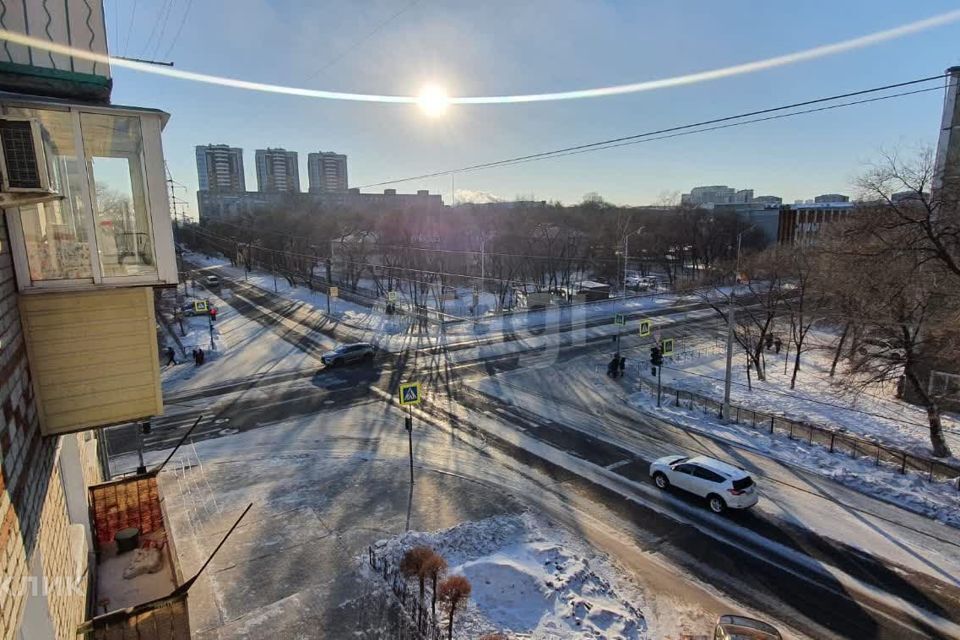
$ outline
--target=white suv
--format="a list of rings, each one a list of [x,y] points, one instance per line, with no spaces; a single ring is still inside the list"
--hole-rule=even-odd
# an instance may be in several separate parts
[[[678,455],[659,458],[651,464],[650,475],[658,488],[665,489],[672,485],[706,499],[711,510],[718,514],[728,508],[743,509],[751,507],[758,502],[758,494],[756,486],[750,475],[743,469],[715,459],[703,456],[690,458]]]

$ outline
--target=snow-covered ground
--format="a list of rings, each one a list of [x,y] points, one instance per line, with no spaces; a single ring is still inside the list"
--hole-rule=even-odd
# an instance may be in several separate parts
[[[486,633],[528,634],[522,637],[565,639],[590,637],[617,640],[636,640],[649,637],[643,613],[644,597],[640,590],[616,571],[605,558],[568,531],[527,512],[467,522],[436,532],[408,532],[376,543],[373,549],[393,566],[397,566],[404,552],[416,546],[427,546],[442,556],[448,564],[447,576],[463,575],[471,582],[472,591],[466,606],[455,617],[454,638],[472,640]],[[381,581],[381,576],[370,571],[370,580]],[[367,562],[366,554],[357,561]]]
[[[486,337],[508,333],[521,333],[532,337],[540,334],[545,327],[548,332],[560,319],[556,308],[545,312],[520,312],[497,315],[488,314],[476,323],[471,320],[446,323],[441,340],[448,342]],[[367,331],[370,336],[378,336],[381,348],[390,348],[394,343],[401,344],[405,341],[400,335],[410,328],[411,318],[400,315],[388,316],[382,312],[382,300],[371,308],[339,299],[331,301],[331,314],[348,327]],[[326,295],[303,286],[292,287],[284,280],[278,277],[275,284],[272,274],[255,271],[245,274],[242,268],[231,266],[226,258],[205,256],[199,253],[185,252],[185,257],[190,263],[217,270],[232,279],[243,280],[268,292],[312,306],[319,312],[326,312]],[[630,314],[701,303],[703,297],[691,294],[651,293],[573,306],[573,318],[577,321],[590,321],[612,317],[619,313]],[[439,325],[431,324],[425,331],[432,336],[442,334]],[[612,324],[606,327],[609,333],[616,333],[617,329]],[[634,325],[624,330],[637,330]]]
[[[170,321],[165,336],[165,345],[175,347],[178,364],[168,366],[166,358],[161,359],[163,390],[169,394],[217,384],[231,378],[305,369],[315,369],[320,365],[316,359],[280,337],[273,326],[253,321],[236,312],[227,302],[233,298],[233,291],[225,286],[218,294],[193,286],[185,300],[203,299],[218,309],[217,320],[212,323],[214,348],[211,350],[211,324],[207,316],[184,317],[183,322],[187,335],[182,337],[177,321]],[[191,357],[191,350],[198,345],[206,352],[206,363],[197,367]],[[176,334],[186,351],[186,357],[180,351],[171,333]],[[326,340],[332,348],[334,340]]]
[[[753,371],[748,385],[745,357],[739,347],[735,353],[731,402],[742,407],[779,415],[825,427],[845,430],[891,446],[923,455],[930,455],[929,427],[924,409],[896,399],[894,386],[872,387],[864,391],[853,390],[842,382],[842,362],[835,377],[828,376],[834,353],[829,348],[833,335],[812,332],[808,338],[812,348],[803,353],[795,389],[790,389],[794,355],[787,353],[785,346],[779,355],[772,352],[766,352],[766,380],[758,381]],[[662,376],[664,385],[695,392],[720,400],[724,392],[725,358],[719,351],[696,357],[666,363]],[[945,414],[943,421],[949,441],[955,452],[960,452],[960,418]],[[648,355],[641,348],[636,354],[641,358]]]

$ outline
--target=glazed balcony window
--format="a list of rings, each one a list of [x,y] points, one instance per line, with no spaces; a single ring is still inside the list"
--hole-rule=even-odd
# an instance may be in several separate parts
[[[177,282],[160,137],[164,113],[113,107],[96,108],[46,107],[5,104],[2,112],[7,116],[29,119],[40,123],[50,182],[58,197],[49,200],[6,208],[18,280],[21,290],[153,285]]]

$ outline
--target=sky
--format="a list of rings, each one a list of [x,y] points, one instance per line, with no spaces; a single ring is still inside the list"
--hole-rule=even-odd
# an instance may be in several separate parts
[[[174,61],[175,68],[276,84],[351,92],[416,95],[428,84],[439,85],[450,95],[493,95],[552,92],[638,82],[744,63],[857,37],[960,8],[960,3],[935,0],[909,3],[898,0],[810,0],[800,3],[747,1],[547,0],[348,0],[317,2],[282,0],[104,0],[111,54]],[[164,132],[164,152],[173,178],[188,188],[177,193],[195,213],[197,176],[194,146],[221,142],[244,148],[247,189],[255,190],[254,150],[270,146],[299,151],[302,189],[307,189],[306,156],[311,151],[334,151],[348,155],[350,186],[360,186],[677,125],[938,74],[960,62],[960,21],[918,34],[829,57],[740,76],[634,94],[556,102],[451,106],[442,117],[429,117],[415,105],[340,102],[219,87],[114,68],[113,103],[162,108],[172,116]],[[403,193],[427,188],[450,201],[451,192],[578,202],[589,192],[616,204],[650,205],[699,185],[724,184],[782,197],[786,203],[824,193],[855,193],[853,182],[883,150],[907,153],[936,144],[943,94],[936,91],[877,103],[610,150],[392,185]]]

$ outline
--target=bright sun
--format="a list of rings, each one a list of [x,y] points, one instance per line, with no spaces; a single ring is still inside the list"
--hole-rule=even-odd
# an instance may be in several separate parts
[[[418,104],[423,112],[429,116],[434,117],[439,117],[445,113],[450,103],[448,96],[444,89],[436,85],[428,85],[422,89],[418,97]]]

